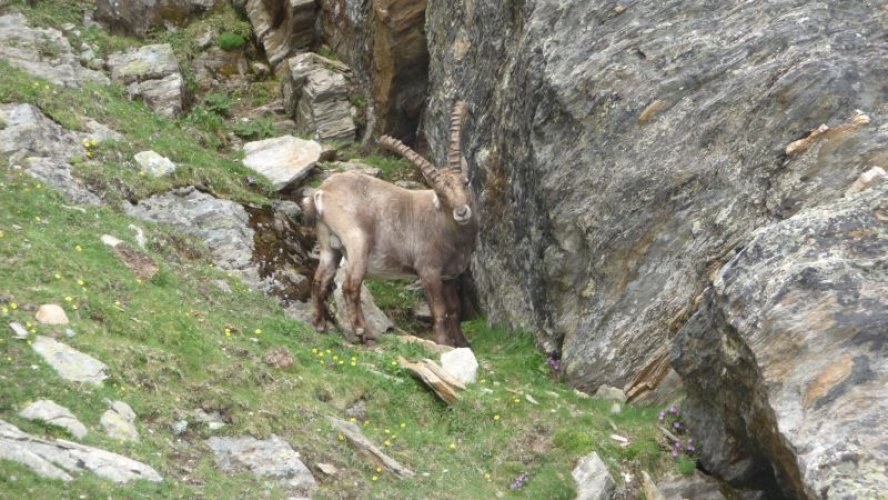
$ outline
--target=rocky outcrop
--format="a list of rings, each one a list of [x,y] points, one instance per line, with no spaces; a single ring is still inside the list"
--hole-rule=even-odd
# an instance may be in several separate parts
[[[285,109],[300,129],[309,133],[319,140],[354,140],[356,128],[351,113],[351,105],[349,101],[348,66],[312,53],[299,54],[287,60],[285,66],[286,75],[282,89]]]
[[[307,51],[315,45],[316,41],[315,26],[318,6],[314,0],[247,0],[246,5],[246,13],[253,26],[254,32],[257,39],[263,47],[269,62],[276,71],[280,69],[287,58],[300,52]]]
[[[426,95],[429,55],[425,38],[426,0],[320,0],[320,4],[324,41],[352,68],[368,90],[368,132],[372,135],[387,133],[411,142],[414,138]]]
[[[129,51],[112,54],[107,58],[112,80],[128,85],[128,92],[131,99],[141,98],[157,112],[168,117],[178,116],[183,111],[185,96],[185,83],[178,63],[170,45],[165,44],[143,46]]]
[[[71,475],[89,471],[102,478],[119,484],[141,479],[153,482],[159,482],[163,479],[153,468],[145,464],[111,452],[60,439],[49,441],[25,433],[13,425],[0,420],[0,459],[10,460],[22,464],[41,476],[52,479],[69,481],[75,478]]]
[[[594,452],[589,455],[581,458],[572,472],[577,488],[577,500],[604,500],[612,498],[615,488],[615,483],[606,466],[597,453]]]
[[[739,253],[714,274],[712,288],[706,293],[701,307],[680,332],[674,348],[675,365],[689,391],[684,413],[705,467],[736,485],[751,487],[778,483],[787,497],[859,498],[876,491],[887,491],[888,431],[883,417],[888,413],[888,349],[883,338],[888,329],[888,266],[884,255],[888,244],[888,181],[830,204],[805,209],[787,219],[759,229]]]
[[[79,87],[84,83],[109,84],[108,78],[101,72],[89,69],[81,65],[80,56],[75,54],[70,44],[61,31],[50,28],[30,28],[24,15],[16,13],[0,16],[0,60],[4,60],[14,67],[21,69],[34,77],[45,80],[55,85],[70,87]]]
[[[135,442],[139,441],[139,434],[135,425],[136,415],[130,406],[126,403],[122,401],[115,401],[111,403],[111,408],[102,415],[100,422],[106,433],[111,438],[122,441],[131,441]]]
[[[756,7],[755,14],[729,3],[637,2],[617,10],[611,1],[568,2],[532,0],[507,4],[429,2],[427,33],[431,55],[429,106],[424,125],[435,160],[445,159],[450,108],[455,97],[471,103],[472,115],[465,127],[464,147],[479,200],[482,226],[473,270],[489,320],[535,332],[540,345],[547,351],[561,350],[566,381],[590,392],[606,382],[637,396],[636,386],[653,386],[668,373],[671,339],[694,309],[710,269],[754,229],[839,197],[861,172],[886,162],[883,95],[886,70],[879,58],[882,14],[867,6],[784,0]],[[830,127],[804,150],[787,156],[786,146],[824,124]],[[850,125],[857,109],[869,115],[871,124]]]
[[[206,443],[214,453],[217,465],[224,471],[235,472],[248,471],[260,478],[266,478],[274,480],[289,490],[308,493],[317,485],[311,472],[300,459],[300,455],[284,440],[273,435],[267,440],[260,440],[250,437],[211,437]]]
[[[159,177],[174,173],[177,167],[172,161],[166,158],[153,151],[149,150],[137,153],[133,156],[135,161],[142,171],[146,172],[155,177]]]
[[[113,34],[144,38],[150,31],[167,25],[180,26],[196,15],[205,12],[222,3],[223,0],[96,0],[96,7],[92,18],[103,24],[105,28]]]

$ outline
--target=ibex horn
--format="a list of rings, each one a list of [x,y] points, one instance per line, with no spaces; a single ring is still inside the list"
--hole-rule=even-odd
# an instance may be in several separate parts
[[[383,147],[399,154],[408,160],[419,168],[427,180],[434,185],[439,185],[439,173],[433,165],[410,148],[400,141],[390,136],[387,135],[380,137],[379,142]]]
[[[448,152],[448,166],[451,170],[462,171],[461,153],[460,138],[463,121],[466,114],[467,108],[466,104],[462,101],[458,101],[454,104],[451,116],[450,135],[450,140]]]

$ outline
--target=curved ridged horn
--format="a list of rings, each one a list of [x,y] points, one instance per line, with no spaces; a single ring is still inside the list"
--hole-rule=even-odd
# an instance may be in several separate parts
[[[467,107],[464,101],[458,101],[454,104],[451,116],[450,135],[450,140],[448,152],[448,168],[458,172],[462,170],[461,154],[460,135],[464,118],[466,114]]]
[[[436,168],[424,158],[400,141],[390,136],[386,135],[379,138],[379,144],[388,149],[399,154],[418,167],[426,179],[433,185],[438,185],[440,176]]]

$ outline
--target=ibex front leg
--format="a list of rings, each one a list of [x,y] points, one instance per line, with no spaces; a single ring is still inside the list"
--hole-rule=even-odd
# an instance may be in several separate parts
[[[436,343],[442,345],[452,345],[452,342],[448,334],[446,320],[447,309],[442,280],[440,274],[434,273],[429,273],[420,276],[426,300],[431,311],[434,321],[434,335]]]
[[[461,331],[460,322],[461,304],[459,294],[459,285],[458,280],[451,280],[443,282],[443,291],[446,307],[445,326],[448,336],[451,340],[451,344],[455,347],[469,347],[469,342]]]

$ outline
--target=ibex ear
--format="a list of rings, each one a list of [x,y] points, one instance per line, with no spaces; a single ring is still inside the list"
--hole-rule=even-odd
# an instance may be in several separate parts
[[[433,205],[437,211],[441,209],[441,205],[440,200],[436,192],[433,191]]]

